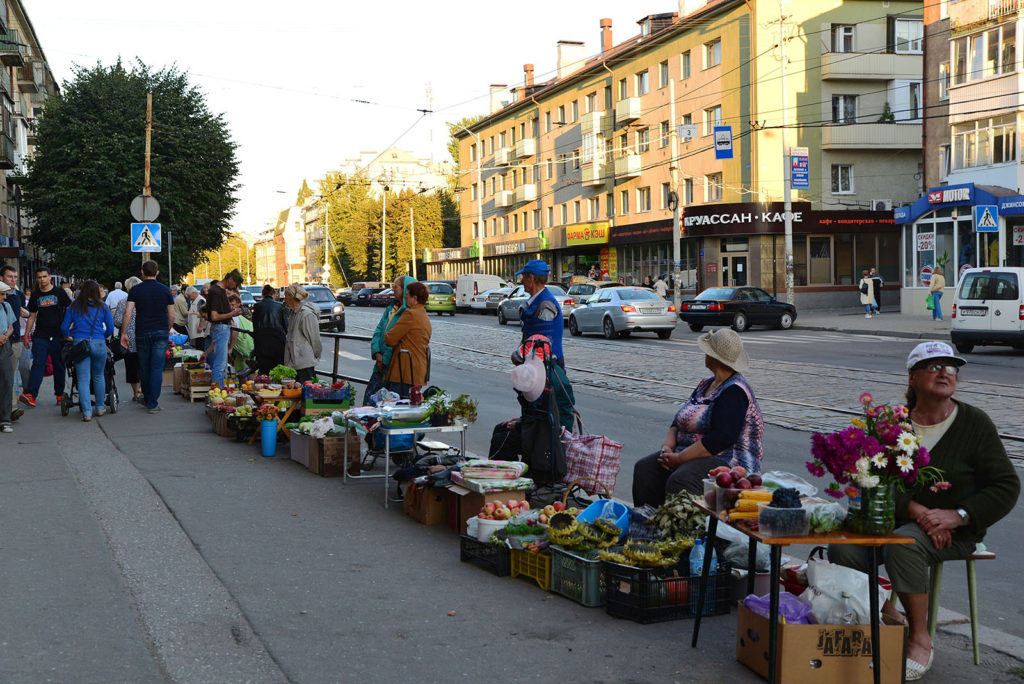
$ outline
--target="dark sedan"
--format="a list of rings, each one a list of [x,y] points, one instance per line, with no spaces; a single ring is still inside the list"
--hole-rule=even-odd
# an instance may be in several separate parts
[[[681,301],[679,318],[688,324],[692,331],[699,332],[707,325],[730,325],[736,332],[741,332],[753,325],[773,326],[783,330],[791,328],[797,316],[794,305],[779,301],[764,290],[753,287],[718,287],[705,290],[694,299]]]
[[[352,302],[357,306],[372,306],[372,296],[386,288],[375,288],[365,287],[360,290],[353,299]]]
[[[395,297],[393,289],[389,288],[374,294],[371,299],[372,305],[383,307],[395,302]]]

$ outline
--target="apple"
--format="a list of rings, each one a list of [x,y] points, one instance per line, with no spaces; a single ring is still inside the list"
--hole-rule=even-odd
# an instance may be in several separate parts
[[[556,501],[551,505],[553,506],[555,511],[558,512],[565,510],[565,504],[561,501]]]
[[[543,525],[545,525],[548,523],[549,517],[548,515],[542,512],[538,517],[538,522]]]
[[[528,501],[524,500],[522,501],[521,501],[519,506],[521,510],[525,511],[530,509],[530,505]]]
[[[719,466],[709,471],[708,476],[712,478],[716,477],[720,474],[729,472],[729,466]]]
[[[760,474],[756,473],[750,473],[747,477],[753,487],[760,487],[762,484],[762,478]]]
[[[487,517],[485,513],[484,512],[480,512],[477,517],[481,519],[486,519]]]
[[[546,516],[550,518],[552,516],[557,512],[553,505],[548,504],[543,508],[543,512]]]
[[[745,477],[740,479],[736,482],[735,487],[739,489],[752,489],[752,483]]]
[[[726,488],[731,488],[733,484],[733,479],[729,471],[724,473],[720,473],[716,478],[716,483],[719,487]]]
[[[489,502],[484,505],[482,511],[490,515],[494,513],[496,509],[494,502]]]
[[[731,468],[732,472],[740,473],[740,477],[746,477],[747,473],[745,467],[741,466],[735,466]]]
[[[507,507],[510,509],[516,509],[518,506],[518,501],[515,499],[510,499],[509,501],[508,499]]]

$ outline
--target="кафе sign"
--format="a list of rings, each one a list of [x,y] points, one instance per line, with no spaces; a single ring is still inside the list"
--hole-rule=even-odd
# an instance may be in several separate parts
[[[737,234],[782,234],[785,229],[786,214],[782,201],[764,204],[754,203],[740,203],[708,205],[687,208],[683,220],[685,236],[703,236]],[[809,202],[794,202],[792,206],[792,225],[795,233],[835,233],[868,228],[896,228],[892,211],[875,211],[853,210],[848,211],[812,210]]]

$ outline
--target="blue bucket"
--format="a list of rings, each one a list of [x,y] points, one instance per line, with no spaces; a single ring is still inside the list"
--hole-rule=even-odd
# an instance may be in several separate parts
[[[277,437],[278,420],[262,420],[260,425],[261,435],[261,452],[263,457],[276,457]]]
[[[617,501],[606,499],[600,499],[590,504],[589,506],[577,515],[577,520],[593,523],[602,513],[606,504],[612,506],[616,519],[614,524],[622,530],[619,538],[620,542],[628,533],[629,529],[628,507],[624,504]]]

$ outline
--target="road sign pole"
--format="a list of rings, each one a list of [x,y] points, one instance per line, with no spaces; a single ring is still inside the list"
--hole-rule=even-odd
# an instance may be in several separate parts
[[[171,231],[167,231],[167,242],[168,248],[167,252],[168,262],[168,283],[169,287],[173,282],[172,275],[172,258],[171,254],[172,244],[172,238]]]

